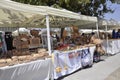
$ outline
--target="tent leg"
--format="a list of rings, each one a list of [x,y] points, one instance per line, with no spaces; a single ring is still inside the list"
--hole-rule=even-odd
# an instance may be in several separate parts
[[[108,51],[108,40],[107,29],[107,25],[105,26],[106,34],[106,39],[107,43],[106,48],[106,52],[109,52]],[[107,54],[108,54],[109,53],[107,53]]]
[[[99,32],[98,23],[96,21],[96,25],[97,33],[98,38],[101,38],[99,36]]]
[[[50,56],[51,54],[51,46],[50,39],[51,41],[50,36],[50,30],[49,21],[49,17],[50,16],[46,15],[46,23],[47,31],[47,35],[48,47],[48,51]]]

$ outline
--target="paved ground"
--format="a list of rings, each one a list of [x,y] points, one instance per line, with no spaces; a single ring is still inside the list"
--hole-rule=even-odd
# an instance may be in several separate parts
[[[105,80],[120,80],[120,68],[118,69],[109,75]]]
[[[120,52],[119,54],[112,56],[109,57],[105,59],[105,60],[98,63],[96,63],[90,68],[80,70],[72,74],[62,78],[63,79],[58,79],[61,80],[120,80]]]

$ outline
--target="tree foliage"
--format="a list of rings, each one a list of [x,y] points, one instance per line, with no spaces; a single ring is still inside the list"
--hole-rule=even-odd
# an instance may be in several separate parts
[[[116,1],[114,0],[12,0],[15,1],[27,4],[37,5],[52,6],[57,7],[55,6],[59,7],[58,6],[69,10],[72,11],[76,12],[80,12],[82,14],[92,16],[99,16],[97,17],[102,16],[105,14],[103,13],[112,12],[114,11],[110,9],[107,5],[107,1],[111,1],[113,3]]]

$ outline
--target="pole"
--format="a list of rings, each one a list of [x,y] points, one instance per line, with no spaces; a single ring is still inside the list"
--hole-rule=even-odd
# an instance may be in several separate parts
[[[48,48],[49,55],[51,55],[51,44],[50,39],[51,41],[50,36],[50,30],[49,21],[49,17],[50,16],[46,15],[46,22],[47,32],[47,36]]]
[[[106,51],[108,54],[108,40],[107,29],[107,25],[105,25],[106,35],[106,39],[107,43],[106,47]]]
[[[99,33],[98,22],[96,22],[96,23],[97,35],[99,39]]]

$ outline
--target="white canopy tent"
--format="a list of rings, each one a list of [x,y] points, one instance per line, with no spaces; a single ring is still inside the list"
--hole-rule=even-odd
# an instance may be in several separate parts
[[[29,25],[31,22],[35,22],[37,20],[45,22],[45,23],[39,22],[41,23],[37,25],[40,25],[45,26],[45,25],[47,26],[47,30],[48,44],[48,50],[50,54],[51,52],[50,35],[50,25],[53,26],[58,26],[58,25],[60,26],[63,25],[62,26],[66,26],[66,24],[72,25],[71,24],[71,23],[74,24],[78,25],[82,24],[82,25],[86,24],[95,23],[97,23],[97,18],[95,17],[86,16],[75,13],[67,10],[63,9],[62,10],[49,7],[45,6],[36,6],[24,4],[15,2],[8,0],[0,0],[0,11],[3,13],[0,13],[0,16],[4,15],[2,16],[4,17],[0,17],[0,22],[4,28],[4,21],[10,24],[16,23],[18,24],[18,22],[20,26],[21,24],[25,25]],[[57,25],[58,24],[53,24],[55,20],[55,22],[57,22],[56,20],[58,19],[58,23],[60,24]],[[54,18],[56,19],[51,20],[49,19]],[[18,16],[16,17],[15,18],[16,13]],[[63,22],[64,22],[65,22],[64,25],[61,24],[63,24]],[[16,28],[18,25],[15,25]],[[7,15],[7,16],[5,15],[6,13]],[[22,16],[19,16],[20,14]],[[83,24],[82,23],[84,22],[84,24]],[[45,21],[44,20],[45,18]]]
[[[120,26],[118,22],[114,20],[110,20],[100,19],[98,20],[99,24],[99,28],[101,29],[105,29],[106,26],[107,28],[107,30],[117,29],[120,28]]]
[[[110,20],[100,19],[98,20],[99,24],[99,28],[102,29],[104,29],[106,33],[106,36],[108,36],[107,31],[108,33],[108,29],[111,33],[113,29],[120,29],[120,26],[118,22],[114,20]],[[109,48],[108,41],[108,37],[106,37],[106,41],[107,43],[106,48],[106,52],[108,52],[108,46]]]
[[[120,0],[114,0],[119,4],[120,4]]]
[[[50,25],[56,27],[61,25],[65,26],[63,25],[67,26],[65,25],[68,24],[70,25],[74,23],[74,24],[78,25],[82,25],[89,24],[95,22],[97,22],[97,18],[95,17],[86,16],[75,13],[64,9],[57,9],[45,6],[36,6],[24,4],[15,2],[8,0],[0,0],[0,10],[1,8],[3,12],[3,10],[7,10],[7,12],[6,13],[4,12],[5,13],[0,13],[2,16],[2,14],[6,14],[9,15],[10,12],[13,15],[18,15],[17,17],[19,18],[16,19],[15,17],[15,21],[16,20],[18,20],[19,23],[19,20],[24,18],[26,19],[26,20],[24,20],[23,19],[22,24],[23,22],[27,24],[27,25],[32,22],[33,23],[37,22],[39,19],[39,23],[44,24],[43,21],[44,23],[46,19],[44,19],[46,15],[49,15],[50,17],[50,21],[51,21]],[[4,19],[7,17],[7,18],[12,16],[10,15],[11,16],[4,16]],[[0,22],[2,22],[1,19],[0,17]],[[13,19],[14,19],[14,17],[12,15]],[[7,20],[3,20],[3,21],[7,21]],[[28,19],[27,20],[26,18],[30,18]],[[15,12],[15,13],[12,12],[16,11]],[[19,15],[20,17],[18,17]],[[21,16],[22,15],[24,16]]]

